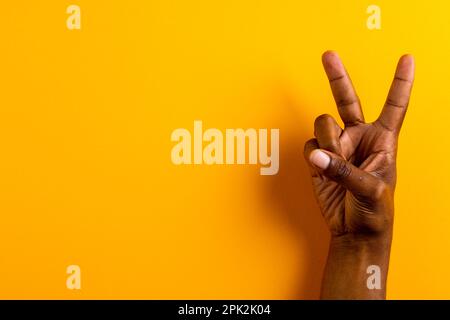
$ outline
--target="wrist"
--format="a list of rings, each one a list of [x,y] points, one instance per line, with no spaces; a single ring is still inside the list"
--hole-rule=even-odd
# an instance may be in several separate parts
[[[327,263],[324,273],[321,296],[322,299],[385,299],[386,291],[386,285],[392,236],[392,232],[373,234],[347,234],[339,236],[332,236],[329,250]],[[372,282],[375,276],[377,280]]]
[[[342,235],[336,236],[332,236],[330,242],[330,251],[335,250],[341,252],[350,252],[355,255],[366,255],[371,256],[378,255],[389,254],[392,240],[392,228],[382,233],[370,234],[359,234],[349,233]]]

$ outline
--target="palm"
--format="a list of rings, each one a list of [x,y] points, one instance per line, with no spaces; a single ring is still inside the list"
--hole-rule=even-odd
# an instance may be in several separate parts
[[[386,104],[379,119],[372,123],[365,123],[359,102],[347,74],[338,60],[335,60],[337,56],[330,56],[324,63],[338,107],[339,112],[345,124],[345,129],[342,130],[331,116],[323,115],[316,120],[315,127],[316,138],[313,143],[322,149],[333,153],[346,160],[356,167],[369,174],[379,181],[381,185],[385,185],[393,192],[396,180],[396,169],[395,164],[398,132],[406,110],[409,94],[398,91],[407,85],[409,90],[412,81],[406,81],[408,74],[398,75],[399,71],[410,71],[399,67]],[[336,235],[359,232],[364,229],[368,231],[375,230],[380,221],[384,221],[392,217],[375,215],[373,213],[393,214],[393,207],[386,210],[378,210],[380,206],[390,206],[392,201],[376,201],[377,194],[369,200],[357,192],[350,192],[341,182],[328,178],[313,168],[312,173],[314,190],[322,213],[332,233]]]
[[[345,129],[340,140],[342,149],[347,151],[342,156],[353,164],[387,182],[395,184],[395,155],[396,149],[389,146],[396,145],[396,137],[390,132],[381,127],[375,123],[371,124],[363,124]],[[340,184],[332,180],[318,176],[313,176],[313,187],[324,217],[331,231],[335,234],[342,234],[359,228],[359,217],[363,217],[367,210],[355,196]]]

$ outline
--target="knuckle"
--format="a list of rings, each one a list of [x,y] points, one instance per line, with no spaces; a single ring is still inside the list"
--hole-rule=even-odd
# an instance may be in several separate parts
[[[348,107],[355,104],[359,104],[360,103],[359,98],[355,97],[343,97],[337,101],[337,106],[340,108]]]
[[[388,185],[384,182],[380,181],[374,186],[373,191],[372,198],[377,201],[385,198],[387,194],[388,194],[390,189]]]
[[[322,114],[316,118],[315,121],[315,125],[317,125],[321,123],[329,121],[330,118],[332,118],[331,115],[327,114]]]
[[[388,105],[388,106],[402,109],[406,109],[408,106],[408,100],[402,99],[394,99],[390,97],[388,97],[386,101],[386,105]]]
[[[315,144],[316,139],[313,138],[309,139],[309,140],[305,142],[304,147],[304,152],[306,152],[314,147],[316,143]]]
[[[312,138],[305,142],[304,148],[303,151],[305,158],[307,157],[312,150],[317,148],[317,143],[316,139]]]
[[[345,179],[351,175],[352,171],[352,169],[350,165],[346,162],[340,159],[333,159],[332,161],[332,165],[334,173],[333,177],[337,180],[341,180]]]
[[[329,141],[324,147],[325,149],[335,152],[335,151],[340,149],[340,145],[338,141],[332,140],[334,141]]]

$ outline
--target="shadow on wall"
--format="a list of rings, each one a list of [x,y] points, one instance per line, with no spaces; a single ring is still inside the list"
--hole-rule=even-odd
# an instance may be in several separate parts
[[[265,202],[276,210],[272,210],[277,216],[272,218],[281,222],[292,235],[297,243],[293,246],[298,248],[302,252],[292,252],[292,255],[297,255],[297,260],[301,266],[298,277],[292,284],[292,292],[287,293],[289,299],[319,299],[321,280],[327,254],[329,241],[329,232],[316,203],[312,188],[309,170],[303,156],[303,145],[314,134],[307,129],[313,126],[305,121],[306,117],[302,113],[302,108],[292,99],[285,96],[279,109],[282,113],[283,123],[287,125],[280,128],[280,169],[278,174],[268,181],[264,187],[263,196]]]

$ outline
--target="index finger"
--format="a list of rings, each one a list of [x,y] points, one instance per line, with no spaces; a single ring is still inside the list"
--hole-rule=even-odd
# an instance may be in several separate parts
[[[364,118],[359,99],[356,93],[350,78],[344,66],[336,52],[328,51],[322,55],[322,60],[324,68],[330,83],[330,85],[340,116],[346,127],[356,125],[360,123],[364,123]]]
[[[412,55],[404,55],[399,60],[393,81],[386,101],[381,113],[377,121],[389,131],[400,131],[408,106],[413,85],[415,68],[414,63],[414,59]]]

